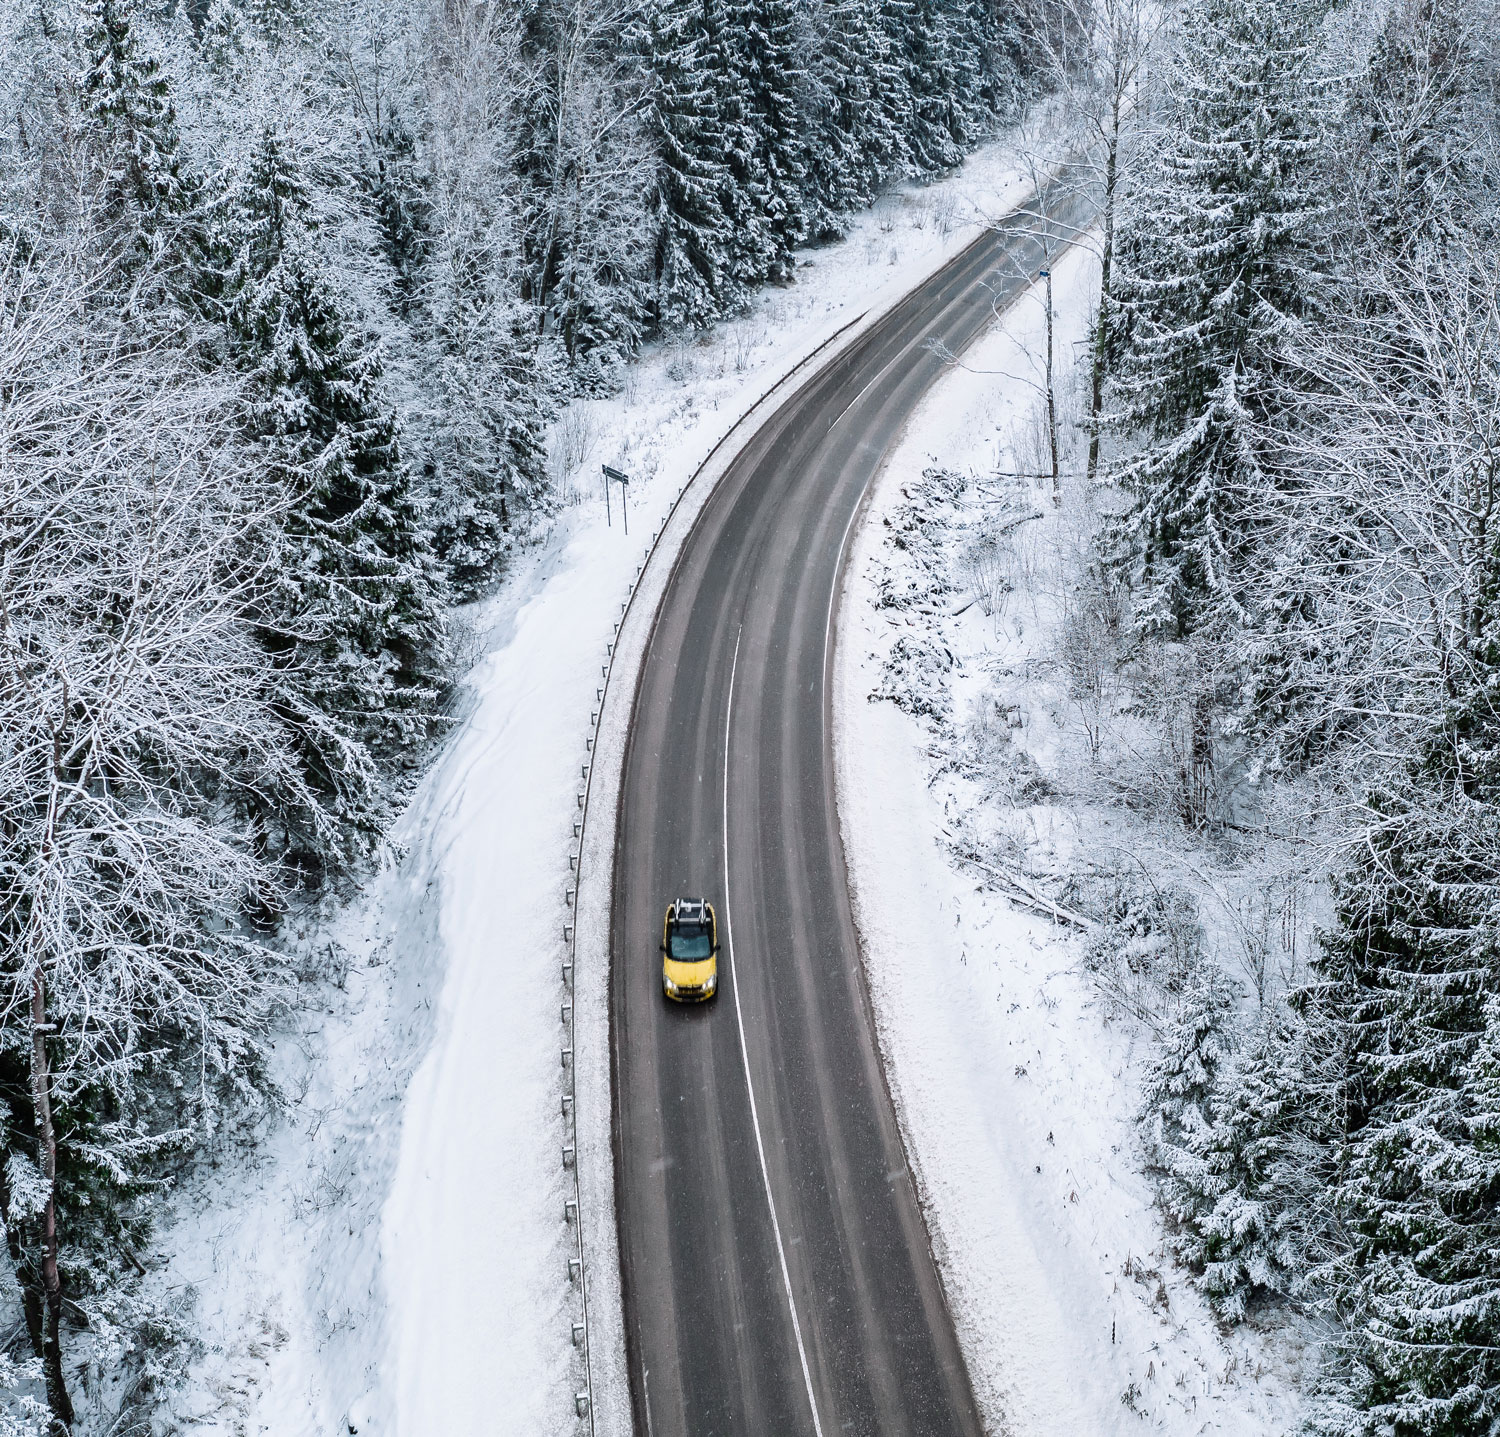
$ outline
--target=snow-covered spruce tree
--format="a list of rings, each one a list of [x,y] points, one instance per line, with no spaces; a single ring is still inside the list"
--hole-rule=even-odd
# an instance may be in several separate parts
[[[786,281],[792,277],[792,249],[806,237],[803,191],[803,144],[800,128],[799,8],[794,0],[711,0],[711,59],[719,89],[719,125],[728,172],[724,203],[729,221],[729,266],[735,282],[747,288],[769,280]]]
[[[653,227],[652,322],[659,331],[680,327],[705,328],[732,303],[733,287],[730,277],[730,221],[723,202],[729,179],[717,98],[717,82],[710,63],[711,43],[701,0],[649,0],[634,36],[647,75],[646,112],[648,128],[658,156],[650,208]]]
[[[906,83],[891,38],[872,0],[815,0],[809,23],[812,48],[804,102],[808,119],[803,166],[810,238],[831,240],[843,233],[845,217],[869,204],[907,162],[905,143],[898,122],[898,96]]]
[[[531,320],[533,313],[516,298],[505,254],[497,249],[494,217],[470,206],[440,183],[438,202],[443,222],[429,270],[422,308],[429,333],[423,347],[423,412],[418,420],[428,511],[435,549],[460,597],[472,597],[494,576],[517,535],[525,532],[527,518],[544,504],[547,396],[554,383]]]
[[[220,82],[226,82],[238,75],[255,46],[255,36],[237,0],[211,0],[198,31],[198,50],[203,63]]]
[[[389,814],[378,762],[425,735],[443,667],[442,586],[404,467],[394,414],[382,395],[379,356],[345,300],[322,253],[305,182],[287,141],[266,125],[248,165],[221,205],[226,317],[249,397],[245,430],[288,499],[285,520],[276,538],[279,581],[275,599],[260,615],[270,663],[269,685],[280,711],[299,737],[307,770],[351,844],[371,841]],[[318,836],[289,822],[281,836],[289,853],[314,865],[323,857]]]
[[[1239,1030],[1235,988],[1212,962],[1200,962],[1188,977],[1188,987],[1168,1021],[1162,1044],[1145,1081],[1140,1121],[1148,1157],[1161,1182],[1163,1204],[1172,1221],[1172,1244],[1219,1312],[1233,1322],[1241,1319],[1251,1298],[1297,1292],[1310,1265],[1327,1255],[1332,1221],[1326,1194],[1333,1167],[1336,1104],[1330,1101],[1328,1074],[1343,1075],[1342,1055],[1320,1053],[1300,1015],[1279,1002],[1263,1009],[1258,1024],[1246,1035]]]
[[[1114,309],[1119,335],[1113,384],[1114,426],[1135,448],[1113,466],[1113,477],[1136,501],[1117,538],[1137,587],[1137,614],[1143,627],[1171,636],[1193,629],[1208,611],[1242,616],[1245,560],[1253,541],[1243,521],[1264,481],[1253,426],[1268,415],[1277,347],[1307,304],[1319,204],[1313,191],[1318,99],[1306,8],[1297,0],[1195,0],[1184,15],[1160,147],[1143,167],[1118,235]]]
[[[314,30],[315,0],[241,0],[241,7],[253,33],[273,48],[293,45]]]
[[[1332,1167],[1324,1112],[1308,1082],[1313,1063],[1304,1047],[1305,1029],[1298,1016],[1278,1002],[1267,1006],[1230,1067],[1217,1072],[1206,1123],[1185,1132],[1177,1149],[1169,1155],[1170,1206],[1180,1225],[1174,1242],[1179,1254],[1199,1276],[1205,1292],[1224,1317],[1238,1322],[1252,1297],[1294,1292],[1320,1248],[1311,1230],[1320,1222],[1321,1193]]]
[[[1197,1163],[1191,1146],[1211,1125],[1210,1107],[1223,1069],[1234,1053],[1235,990],[1214,963],[1200,960],[1187,975],[1183,994],[1168,1017],[1160,1049],[1146,1077],[1142,1093],[1141,1128],[1149,1158],[1168,1175],[1168,1206],[1177,1211],[1181,1174],[1191,1174]],[[1187,1203],[1195,1201],[1189,1188]]]
[[[463,274],[461,257],[453,254],[463,237],[445,234],[428,295],[431,328],[423,395],[431,409],[421,419],[428,521],[432,528],[434,549],[445,567],[457,597],[472,598],[496,577],[508,552],[545,501],[545,382],[548,377],[527,312],[505,289],[480,275]]]
[[[1111,4],[1104,4],[1096,21],[1093,5],[1070,0],[1058,6],[1047,0],[971,0],[972,23],[979,50],[983,120],[1014,115],[1031,95],[1051,88],[1056,83],[1048,73],[1052,53],[1071,53],[1082,59],[1091,28],[1110,23]]]
[[[7,1252],[21,1293],[26,1335],[45,1366],[47,1398],[57,1429],[73,1423],[65,1345],[84,1326],[102,1362],[122,1372],[145,1359],[137,1327],[167,1320],[133,1291],[125,1254],[136,1246],[162,1155],[213,1121],[226,1089],[254,1082],[263,1027],[279,987],[275,958],[246,934],[245,913],[275,907],[278,881],[261,857],[256,817],[265,792],[316,813],[282,724],[264,697],[264,656],[245,617],[269,587],[269,556],[254,542],[276,509],[233,441],[232,388],[191,372],[171,336],[149,346],[134,319],[124,343],[93,295],[112,291],[84,237],[79,252],[32,260],[12,245],[0,265],[0,608],[0,1126]]]
[[[1433,727],[1403,776],[1370,798],[1370,825],[1360,856],[1338,883],[1338,925],[1327,937],[1305,1000],[1310,1021],[1345,1040],[1351,1061],[1340,1104],[1344,1125],[1332,1198],[1349,1232],[1350,1247],[1322,1272],[1349,1326],[1353,1380],[1343,1400],[1330,1404],[1324,1429],[1338,1433],[1457,1434],[1489,1430],[1500,1417],[1500,1179],[1486,1115],[1487,1034],[1500,979],[1500,795],[1500,633],[1494,612],[1499,586],[1489,589],[1463,678],[1465,692]]]
[[[1471,5],[1451,0],[1404,0],[1385,11],[1367,66],[1348,96],[1343,124],[1343,208],[1349,224],[1340,231],[1351,248],[1374,249],[1401,256],[1453,242],[1456,232],[1470,228],[1477,217],[1473,201],[1485,187],[1486,159],[1492,167],[1495,122],[1493,96],[1487,97],[1500,9],[1490,0]]]
[[[403,116],[388,110],[376,123],[368,141],[368,166],[363,180],[372,202],[386,260],[394,277],[394,299],[396,311],[409,321],[421,280],[421,269],[431,247],[430,202],[426,178],[418,165],[415,139]]]
[[[199,200],[201,187],[184,163],[177,120],[167,80],[158,63],[141,49],[137,0],[86,0],[79,20],[83,67],[79,89],[82,128],[90,158],[98,169],[99,196],[105,218],[138,263],[148,260],[159,270],[169,248],[182,242],[184,221]]]
[[[1487,1388],[1486,1418],[1500,1410],[1500,1368],[1494,1353],[1500,1348],[1500,1252],[1500,999],[1492,997],[1486,1005],[1483,1031],[1461,1080],[1464,1138],[1441,1153],[1433,1168],[1441,1186],[1443,1207],[1462,1216],[1465,1275],[1420,1293],[1426,1300],[1419,1309],[1394,1312],[1385,1332],[1400,1323],[1402,1338],[1416,1338],[1423,1346],[1436,1340],[1450,1349],[1449,1376],[1456,1385]]]
[[[545,504],[543,430],[551,396],[562,386],[549,356],[552,347],[539,337],[536,309],[522,299],[522,204],[509,171],[509,114],[492,101],[510,73],[509,37],[488,7],[454,5],[433,25],[424,97],[431,238],[418,305],[418,385],[407,432],[424,494],[424,510],[437,553],[459,595],[468,598],[495,575],[513,541],[527,529],[528,513]]]
[[[647,318],[647,199],[655,169],[643,113],[643,77],[635,50],[643,18],[640,7],[629,0],[544,0],[521,13],[517,167],[523,179],[524,294],[537,309],[542,334],[559,343],[570,363],[558,376],[584,393],[611,389],[624,362],[635,353]]]
[[[901,126],[910,164],[916,173],[931,174],[956,166],[978,137],[982,125],[985,51],[978,7],[969,0],[882,0],[886,23],[905,73]]]
[[[988,28],[993,15],[983,0],[950,0],[945,12],[939,12],[946,33],[948,49],[948,67],[952,85],[951,103],[947,118],[950,129],[966,153],[979,143],[996,110],[992,100],[1000,104],[1003,92],[1009,87],[1003,71],[1003,61],[993,48]]]

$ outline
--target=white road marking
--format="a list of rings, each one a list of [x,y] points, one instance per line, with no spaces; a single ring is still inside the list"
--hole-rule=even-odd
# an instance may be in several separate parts
[[[735,680],[741,634],[737,636],[731,671],[731,680],[726,708],[724,787],[723,799],[724,887],[723,895],[726,942],[738,1032],[761,1171],[792,1324],[813,1421],[816,1437],[823,1437],[819,1415],[795,1301],[792,1290],[781,1232],[769,1176],[750,1067],[745,1031],[737,986],[737,970],[733,956],[729,893],[728,831],[728,803],[729,743]]]
[[[865,495],[863,490],[847,522],[838,553],[825,624],[825,645],[822,669],[822,678],[826,718],[827,684],[831,653],[831,628],[844,570],[845,554],[855,521],[862,509]],[[875,482],[872,476],[870,486]]]
[[[889,369],[889,364],[875,373],[849,402],[830,425],[826,433],[830,433],[841,421],[859,402],[863,397],[867,390],[887,373]]]

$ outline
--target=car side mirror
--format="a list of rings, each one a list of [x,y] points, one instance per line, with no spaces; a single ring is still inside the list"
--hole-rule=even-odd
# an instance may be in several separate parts
[[[665,954],[668,950],[667,944],[663,941],[659,946],[659,951]]]

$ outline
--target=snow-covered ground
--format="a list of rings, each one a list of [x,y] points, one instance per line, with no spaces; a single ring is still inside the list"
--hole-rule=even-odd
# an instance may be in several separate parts
[[[975,234],[974,215],[996,216],[1022,189],[1003,145],[994,145],[945,182],[895,194],[858,221],[844,243],[807,254],[795,287],[763,293],[746,316],[699,341],[660,347],[633,369],[621,396],[572,406],[554,433],[557,485],[566,502],[548,538],[519,562],[501,591],[473,615],[477,654],[454,732],[398,827],[388,863],[355,900],[294,935],[310,999],[279,1046],[280,1078],[294,1102],[251,1147],[226,1151],[179,1195],[166,1282],[195,1296],[205,1348],[177,1405],[185,1426],[221,1433],[548,1434],[579,1430],[575,1399],[587,1380],[572,1326],[581,1319],[580,1291],[568,1274],[578,1232],[564,1214],[575,1185],[562,1151],[573,1138],[562,1107],[571,990],[563,982],[580,790],[614,628],[653,535],[709,452],[780,378],[856,319],[901,295]],[[602,975],[579,972],[577,1073],[579,1124],[585,1235],[610,1231],[607,1125]],[[607,1314],[590,1308],[599,1417],[620,1412],[619,1363]],[[616,496],[608,522],[597,476],[602,462],[630,473],[628,536]],[[679,536],[704,484],[689,489],[662,543]],[[589,1253],[602,1281],[588,1295],[608,1304],[607,1258]]]
[[[1013,436],[1026,431],[1037,396],[1045,317],[1037,287],[929,396],[880,480],[850,557],[840,628],[835,713],[841,819],[882,1047],[944,1279],[979,1396],[992,1429],[1020,1436],[1127,1431],[1277,1433],[1296,1426],[1295,1343],[1244,1329],[1225,1334],[1169,1257],[1133,1126],[1139,1072],[1148,1046],[1141,1026],[1109,1015],[1079,963],[1077,939],[1046,917],[1011,903],[951,858],[953,823],[976,790],[942,755],[930,723],[872,695],[891,686],[890,653],[904,636],[908,673],[927,665],[926,693],[952,696],[952,731],[974,723],[1001,683],[1015,706],[989,716],[1019,763],[1064,763],[1066,708],[1051,681],[1069,512],[1052,509],[1045,484],[1022,484],[1022,502],[1039,516],[1016,528],[1010,573],[1017,591],[992,606],[891,602],[909,584],[911,559],[888,539],[911,486],[931,464],[981,477],[1013,466]],[[1055,265],[1058,363],[1070,374],[1097,283],[1097,263],[1080,247]],[[1020,848],[1077,843],[1076,824],[1023,794],[1009,814]]]

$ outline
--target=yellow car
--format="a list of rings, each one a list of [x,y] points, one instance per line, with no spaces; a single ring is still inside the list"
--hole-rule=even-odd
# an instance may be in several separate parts
[[[717,954],[719,949],[714,908],[704,900],[679,898],[666,911],[661,948],[663,959],[662,983],[665,997],[680,1002],[702,1001],[714,997],[717,987]]]

